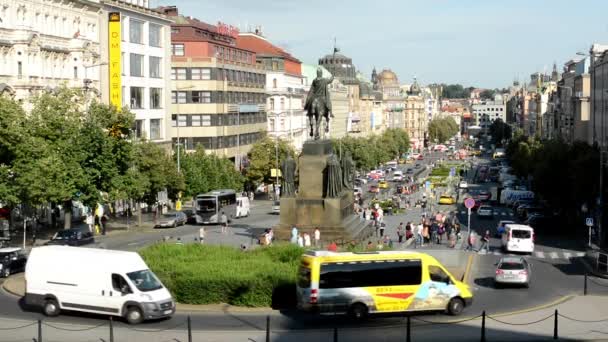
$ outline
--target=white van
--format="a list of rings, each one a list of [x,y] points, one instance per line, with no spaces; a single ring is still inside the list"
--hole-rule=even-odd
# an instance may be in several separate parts
[[[403,172],[398,170],[399,171],[394,171],[393,176],[393,181],[403,181]]]
[[[236,197],[236,218],[240,218],[244,217],[249,216],[250,212],[250,202],[248,197],[244,196],[240,197]]]
[[[530,226],[518,224],[507,224],[505,227],[505,231],[502,235],[502,246],[505,251],[510,252],[515,252],[534,253],[534,229]]]
[[[25,270],[26,287],[25,300],[28,305],[42,308],[44,314],[48,316],[58,316],[61,310],[71,310],[123,317],[131,324],[136,324],[148,319],[156,319],[172,316],[175,311],[175,303],[169,292],[137,253],[111,250],[64,246],[45,246],[32,249]]]

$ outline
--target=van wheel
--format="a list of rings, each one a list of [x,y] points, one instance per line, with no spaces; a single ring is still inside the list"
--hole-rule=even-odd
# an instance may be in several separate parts
[[[447,310],[449,314],[455,316],[461,314],[464,308],[464,303],[462,299],[458,298],[452,298],[448,304]]]
[[[44,314],[49,317],[54,317],[59,315],[60,311],[60,309],[58,303],[55,299],[47,299],[44,303],[43,310]]]
[[[135,306],[127,307],[127,311],[125,317],[128,323],[131,324],[138,324],[142,322],[144,317],[143,316],[142,312],[139,308]]]
[[[361,303],[354,303],[350,308],[348,312],[349,316],[354,319],[359,320],[366,318],[368,314],[368,310],[367,306]]]

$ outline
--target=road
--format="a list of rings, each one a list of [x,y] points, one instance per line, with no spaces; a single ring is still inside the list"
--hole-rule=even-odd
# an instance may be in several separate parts
[[[579,257],[581,250],[563,245],[557,247],[554,239],[546,237],[547,244],[540,240],[533,255],[527,256],[533,268],[533,280],[529,289],[519,288],[495,289],[493,283],[494,265],[501,256],[498,239],[492,239],[489,252],[469,252],[476,256],[469,280],[474,292],[474,305],[465,311],[464,316],[479,315],[483,309],[488,313],[498,313],[524,309],[554,301],[566,295],[582,292],[584,270]],[[144,324],[145,329],[168,329],[185,320],[188,315],[192,316],[192,329],[211,331],[235,331],[264,330],[267,314],[271,316],[270,326],[274,330],[320,329],[366,327],[372,329],[385,329],[388,333],[403,327],[403,317],[385,317],[355,324],[343,317],[313,316],[293,311],[275,312],[191,312],[181,311],[169,320]],[[232,224],[234,234],[222,235],[218,227],[208,226],[206,243],[235,245],[255,243],[252,238],[278,222],[278,216],[270,214],[272,204],[268,201],[253,201],[250,217],[237,220]],[[101,238],[101,243],[112,249],[134,250],[169,236],[174,240],[179,236],[184,242],[193,241],[198,235],[198,226],[188,226],[159,230],[146,230],[142,232],[127,232]],[[0,317],[28,320],[44,319],[48,322],[93,325],[103,322],[103,318],[96,315],[66,314],[56,318],[47,318],[38,313],[25,310],[15,297],[3,293],[0,297]],[[512,218],[512,213],[508,208],[496,207],[493,219],[480,219],[474,214],[471,219],[471,227],[480,233],[486,229],[494,233],[499,220]],[[387,224],[386,233],[396,241],[396,227],[399,222],[415,221],[420,219],[420,209],[412,209],[403,214],[385,217]],[[442,206],[441,210],[457,212],[461,222],[466,222],[466,212],[461,203],[454,206]],[[425,319],[446,320],[450,317],[433,315],[420,317]],[[608,294],[608,287],[599,286],[594,289],[595,293]],[[425,164],[437,159],[440,155],[434,154],[424,160]],[[471,185],[471,187],[488,188],[493,184]],[[424,248],[448,248],[442,245],[431,245]],[[117,327],[125,326],[117,321]]]

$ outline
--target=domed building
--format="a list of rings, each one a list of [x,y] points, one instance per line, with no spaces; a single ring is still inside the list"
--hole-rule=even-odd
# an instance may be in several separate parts
[[[319,59],[319,65],[325,68],[336,78],[340,80],[343,84],[348,85],[354,85],[359,83],[356,77],[356,69],[352,62],[352,59],[340,53],[338,48],[334,48],[334,54],[328,54],[323,57]]]
[[[375,67],[372,72],[372,82],[374,85],[374,89],[380,90],[385,96],[385,98],[389,97],[400,97],[400,90],[398,78],[396,74],[392,70],[388,69],[384,69],[377,75],[376,72]]]
[[[412,84],[406,92],[404,116],[405,118],[405,128],[412,141],[412,145],[415,150],[422,147],[427,130],[429,117],[426,112],[426,100],[422,93],[422,89],[416,79],[415,77]]]
[[[386,122],[386,127],[391,128],[403,128],[404,126],[403,110],[404,106],[404,98],[401,93],[398,77],[391,69],[385,69],[378,73],[377,74],[375,67],[372,72],[372,81],[374,90],[377,90],[382,93],[384,108],[384,122]]]

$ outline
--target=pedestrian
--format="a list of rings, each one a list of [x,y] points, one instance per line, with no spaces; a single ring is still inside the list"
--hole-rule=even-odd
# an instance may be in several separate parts
[[[315,247],[319,247],[321,246],[320,241],[320,232],[319,227],[316,227],[314,231],[314,245]]]
[[[430,227],[430,229],[431,239],[432,243],[439,243],[438,234],[438,226],[437,222],[433,222]]]
[[[416,239],[417,245],[421,246],[424,246],[424,230],[422,220],[416,227],[416,235],[417,241]]]
[[[106,235],[107,216],[105,215],[103,215],[100,220],[101,222],[102,235]]]
[[[93,233],[94,218],[91,212],[88,212],[86,218],[86,223],[88,227],[89,231],[89,232]]]
[[[220,220],[221,228],[221,232],[222,234],[226,234],[227,232],[227,216],[226,216],[224,211],[221,212]]]
[[[327,250],[333,252],[337,252],[337,245],[335,241],[333,241],[328,245]]]
[[[304,247],[304,238],[302,234],[300,233],[298,236],[298,246],[300,247]]]
[[[291,240],[290,240],[292,244],[298,244],[298,230],[296,226],[295,225],[292,229],[291,236]]]
[[[442,223],[438,225],[438,244],[441,244],[443,237],[444,233],[445,235],[445,230],[444,223],[443,225]]]
[[[307,247],[311,247],[311,239],[310,234],[306,233],[305,232],[303,237],[304,239],[304,246]]]
[[[482,252],[480,251],[485,250],[487,252],[489,252],[489,244],[491,236],[490,235],[490,231],[488,230],[486,230],[484,235],[481,239],[482,243],[480,249],[479,247],[479,252]]]
[[[404,233],[401,224],[397,229],[398,242],[400,245],[403,241],[403,239]]]
[[[385,227],[385,223],[381,222],[383,223],[380,223],[379,231],[380,233],[380,237],[383,237],[384,235]]]
[[[455,248],[456,240],[457,239],[456,236],[455,230],[452,230],[449,234],[449,247],[451,248]]]
[[[372,240],[368,241],[366,248],[366,250],[373,250],[373,243],[370,241]]]
[[[269,228],[268,231],[268,236],[269,240],[268,243],[270,246],[274,240],[274,232],[272,228]]]
[[[475,250],[474,248],[476,243],[476,239],[475,232],[473,231],[469,234],[467,242],[467,246],[465,250],[469,251],[473,251]]]
[[[205,239],[205,228],[203,227],[202,226],[199,230],[199,240],[200,244],[203,244]]]
[[[427,242],[425,243],[430,244],[430,231],[429,233],[430,228],[428,224],[423,224],[423,234],[424,242]]]

